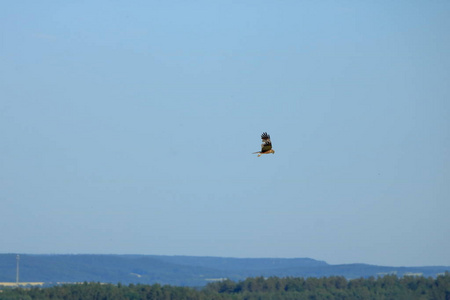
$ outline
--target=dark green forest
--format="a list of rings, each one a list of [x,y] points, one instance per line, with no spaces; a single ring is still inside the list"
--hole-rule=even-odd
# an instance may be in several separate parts
[[[381,277],[362,278],[349,280],[341,276],[337,276],[317,278],[312,277],[306,278],[289,277],[285,278],[271,277],[267,278],[261,277],[248,278],[241,281],[235,281],[227,280],[211,283],[199,289],[156,284],[151,285],[135,284],[124,285],[120,284],[114,284],[90,283],[63,285],[44,288],[11,288],[0,290],[0,299],[5,300],[61,299],[68,300],[94,299],[99,300],[145,299],[162,300],[212,300],[216,299],[249,300],[271,300],[282,299],[291,300],[313,299],[317,300],[326,299],[383,299],[408,300],[421,299],[450,300],[450,272],[446,273],[435,278],[415,277],[411,276],[399,277],[395,275],[388,275]]]

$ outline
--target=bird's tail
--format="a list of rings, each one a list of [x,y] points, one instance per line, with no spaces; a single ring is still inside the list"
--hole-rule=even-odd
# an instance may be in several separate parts
[[[257,154],[261,152],[259,152],[254,152],[251,154]]]

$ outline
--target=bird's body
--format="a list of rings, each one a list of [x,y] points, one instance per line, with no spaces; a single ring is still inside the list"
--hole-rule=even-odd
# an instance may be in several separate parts
[[[270,135],[267,134],[267,132],[264,132],[261,136],[262,141],[263,143],[261,145],[261,151],[252,153],[254,154],[258,154],[258,158],[259,157],[263,154],[270,154],[270,153],[274,154],[275,152],[272,148],[271,140],[270,139]]]

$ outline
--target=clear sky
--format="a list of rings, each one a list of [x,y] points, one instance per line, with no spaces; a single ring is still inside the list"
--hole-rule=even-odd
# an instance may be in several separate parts
[[[450,265],[450,1],[231,1],[1,1],[0,10],[0,253],[58,253],[145,254],[243,257],[307,257],[333,263],[364,263],[399,266]],[[250,153],[260,150],[260,134],[267,130],[277,153],[258,157]]]

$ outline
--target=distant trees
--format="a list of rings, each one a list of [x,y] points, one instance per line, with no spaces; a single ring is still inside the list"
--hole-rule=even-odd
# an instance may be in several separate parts
[[[75,300],[84,299],[101,300],[105,299],[114,300],[130,299],[167,300],[261,300],[346,299],[409,299],[423,299],[450,300],[450,275],[447,271],[445,274],[436,278],[415,277],[409,276],[399,278],[395,275],[389,275],[375,279],[371,277],[366,279],[362,278],[348,280],[341,276],[336,276],[317,278],[299,278],[289,277],[285,278],[271,277],[267,278],[261,277],[248,278],[242,281],[236,282],[229,280],[211,283],[201,289],[155,284],[151,285],[133,284],[128,285],[116,284],[88,283],[56,286],[45,288],[9,288],[0,290],[0,300],[14,300],[18,299],[29,300],[54,299]]]
[[[317,278],[312,277],[308,278],[282,278],[272,277],[264,279],[263,277],[249,278],[243,281],[235,283],[231,281],[226,281],[211,283],[203,289],[221,294],[226,294],[240,296],[234,299],[349,299],[423,299],[450,300],[450,275],[447,271],[444,276],[439,276],[435,279],[431,278],[406,276],[399,279],[396,275],[389,275],[382,277],[376,279],[372,277],[366,279],[362,278],[352,280],[348,280],[344,277],[340,276],[336,276]]]

